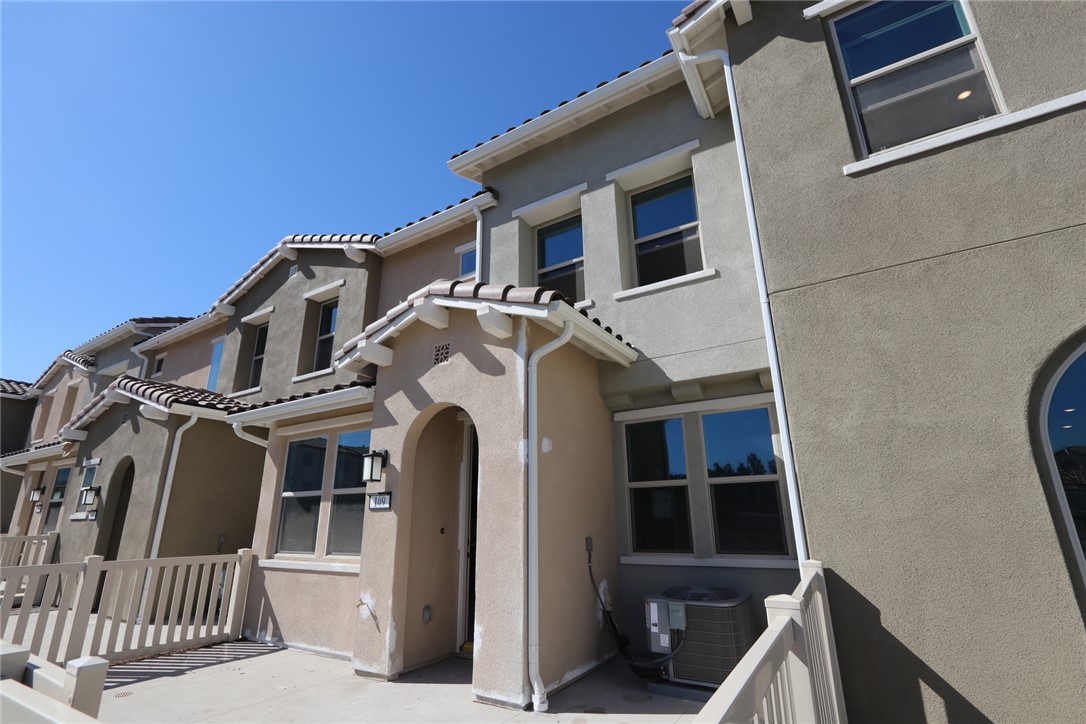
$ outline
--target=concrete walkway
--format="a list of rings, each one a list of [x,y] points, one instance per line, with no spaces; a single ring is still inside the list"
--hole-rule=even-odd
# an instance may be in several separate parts
[[[648,694],[641,681],[616,660],[550,698],[550,711],[544,714],[511,710],[474,702],[471,691],[471,662],[454,658],[409,674],[394,682],[382,682],[356,676],[346,661],[241,641],[114,666],[110,668],[99,716],[101,722],[376,722],[521,722],[577,724],[604,722],[690,722],[703,705],[696,702]]]

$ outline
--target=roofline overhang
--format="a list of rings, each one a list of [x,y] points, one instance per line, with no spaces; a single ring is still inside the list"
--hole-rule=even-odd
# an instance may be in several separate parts
[[[157,328],[170,328],[180,326],[177,322],[139,323],[129,320],[121,325],[94,338],[71,350],[73,353],[84,354],[88,352],[93,352],[111,345],[127,336],[147,334],[143,330]]]
[[[269,426],[274,422],[302,415],[316,414],[373,402],[374,396],[374,387],[356,386],[299,399],[286,401],[265,407],[230,414],[225,417],[227,422],[263,426]]]
[[[428,240],[466,223],[474,223],[476,219],[474,209],[480,210],[491,208],[497,204],[497,199],[491,191],[486,191],[450,208],[380,238],[376,243],[376,251],[383,256],[392,254]]]
[[[428,296],[419,299],[392,322],[361,341],[357,346],[334,362],[338,369],[371,362],[381,365],[391,364],[391,351],[381,344],[395,337],[425,314],[428,304],[447,309],[461,309],[475,311],[481,322],[488,312],[507,317],[520,317],[530,319],[556,333],[561,333],[568,321],[573,324],[573,344],[597,359],[614,362],[627,367],[639,358],[639,353],[618,339],[564,301],[553,301],[546,305],[466,298]],[[367,358],[374,349],[382,352],[380,357]]]
[[[0,460],[5,468],[56,458],[63,457],[65,445],[62,443],[56,443],[46,447],[25,451],[0,458]]]
[[[710,98],[709,86],[718,86],[723,80],[722,71],[716,75],[707,77],[699,69],[699,65],[707,59],[697,59],[695,47],[718,27],[723,25],[726,12],[730,9],[737,25],[743,25],[752,19],[750,0],[714,0],[707,3],[683,23],[666,31],[668,39],[679,61],[682,73],[700,117],[707,119],[714,118],[727,104],[727,93],[716,92],[722,98],[715,108]]]
[[[0,398],[5,399],[9,399],[25,401],[34,399],[40,397],[42,393],[41,389],[33,388],[29,388],[27,392],[22,394],[16,394],[5,392],[0,392]]]
[[[484,171],[573,131],[594,120],[671,86],[679,77],[679,61],[673,53],[657,59],[532,120],[451,159],[447,165],[453,173],[476,182],[481,182]],[[644,91],[644,95],[637,95],[638,91]]]
[[[214,310],[206,312],[183,324],[176,326],[137,345],[133,346],[133,350],[139,353],[157,349],[167,344],[175,342],[214,326],[224,321],[232,315],[233,311],[220,308],[218,312]]]

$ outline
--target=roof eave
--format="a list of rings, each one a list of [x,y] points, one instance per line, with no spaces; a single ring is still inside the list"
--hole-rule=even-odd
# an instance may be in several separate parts
[[[374,387],[354,386],[306,398],[287,401],[253,410],[248,410],[229,414],[224,418],[231,423],[242,423],[248,425],[269,426],[274,422],[299,416],[324,412],[361,404],[372,403],[374,396]]]
[[[474,221],[474,208],[481,210],[496,206],[497,200],[492,192],[486,191],[439,213],[380,238],[376,243],[376,250],[383,256],[397,252],[428,240],[470,221]]]
[[[180,340],[214,326],[227,319],[230,315],[224,312],[208,311],[183,324],[176,326],[137,345],[133,346],[133,350],[139,353],[150,351]]]
[[[455,157],[448,162],[449,169],[459,176],[480,183],[484,171],[575,130],[594,118],[588,118],[594,111],[599,118],[640,99],[633,95],[640,90],[646,91],[646,97],[673,85],[669,80],[678,80],[679,61],[673,54],[669,54],[585,94],[494,139]]]

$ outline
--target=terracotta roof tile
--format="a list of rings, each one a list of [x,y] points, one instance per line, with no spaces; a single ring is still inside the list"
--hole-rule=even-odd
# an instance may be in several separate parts
[[[503,133],[496,134],[489,139],[479,142],[471,149],[465,149],[451,156],[450,161],[469,152],[470,151],[513,131],[520,127],[545,115],[554,109],[545,109],[535,116],[530,118],[525,119],[522,123],[509,128]],[[631,71],[627,70],[620,73],[613,79],[601,81],[592,90],[598,89],[603,87],[616,80],[628,75]],[[563,100],[556,105],[555,109],[559,108],[570,102],[570,101],[588,94],[591,90],[584,90],[577,94],[574,99]],[[649,59],[640,64],[639,68],[647,65],[656,59]],[[662,53],[661,57],[665,57],[673,52],[670,48]]]
[[[0,393],[20,396],[28,394],[33,384],[31,383],[14,380],[0,378]]]
[[[21,454],[32,451],[63,445],[66,441],[58,439],[55,439],[49,442],[39,444],[31,447],[19,450],[7,452],[0,455],[0,458],[6,458],[12,456]]]
[[[168,408],[178,404],[207,409],[234,412],[249,409],[250,405],[209,390],[137,378],[123,374],[110,385],[146,401]]]
[[[341,244],[351,244],[372,243],[379,239],[378,235],[359,233],[352,234],[299,234],[287,236],[282,239],[281,244],[326,244],[330,243]]]
[[[90,369],[95,367],[96,361],[94,355],[84,355],[78,354],[70,350],[66,350],[61,354],[61,358],[78,366],[84,369]]]

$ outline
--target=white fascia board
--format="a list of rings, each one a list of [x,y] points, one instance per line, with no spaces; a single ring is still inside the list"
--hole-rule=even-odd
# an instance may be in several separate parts
[[[49,447],[34,450],[30,450],[2,458],[2,463],[4,467],[19,465],[60,457],[63,454],[64,444],[57,444]]]
[[[375,245],[376,251],[382,255],[392,254],[425,241],[458,226],[475,222],[474,207],[483,210],[496,206],[497,199],[488,191],[439,213],[378,239]]]
[[[375,250],[376,246],[372,243],[347,243],[341,242],[337,243],[333,242],[317,243],[289,243],[283,244],[286,248],[299,250],[312,249],[326,249],[343,250],[348,248],[369,251]]]
[[[251,270],[234,284],[240,284],[238,288],[220,298],[215,305],[222,304],[231,305],[239,299],[254,285],[265,276],[285,257],[283,253],[284,245],[278,244],[268,258],[256,270]]]
[[[564,302],[554,302],[548,311],[549,315],[561,324],[567,321],[574,322],[574,338],[581,340],[610,360],[627,367],[639,358],[638,352],[631,348],[575,309]]]
[[[271,316],[275,309],[273,305],[254,312],[241,318],[240,323],[258,326],[262,325],[269,321]]]
[[[227,421],[256,425],[270,425],[272,422],[298,416],[332,411],[344,407],[373,402],[373,387],[359,387],[347,388],[311,397],[285,402],[259,409],[230,414],[226,416]]]
[[[125,337],[136,333],[136,325],[130,321],[123,324],[119,327],[92,339],[73,349],[72,351],[78,354],[83,354],[90,352],[109,346]]]
[[[87,436],[87,432],[82,430],[78,430],[66,427],[61,429],[60,434],[61,438],[65,440],[80,441],[84,441]]]
[[[529,150],[532,141],[545,134],[554,133],[548,142],[578,127],[577,120],[588,113],[607,107],[610,113],[623,106],[615,103],[636,91],[677,71],[680,63],[674,54],[668,54],[559,107],[448,161],[448,168],[459,176],[479,182],[481,175],[475,167],[500,156],[507,156],[506,160]]]
[[[172,328],[131,348],[138,352],[145,352],[156,349],[167,344],[180,340],[209,328],[223,321],[226,316],[212,312],[207,312],[183,324]]]
[[[172,414],[194,415],[199,418],[220,421],[225,421],[228,413],[223,410],[216,410],[179,403],[170,407],[168,412]]]
[[[861,1],[862,0],[823,0],[823,1],[805,8],[803,12],[804,18],[807,20],[829,16]]]

